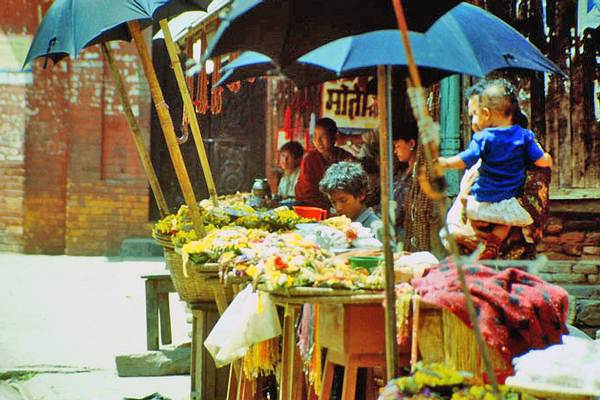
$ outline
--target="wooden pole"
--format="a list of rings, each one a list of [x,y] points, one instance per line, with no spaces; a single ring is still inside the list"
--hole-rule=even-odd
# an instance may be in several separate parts
[[[391,117],[390,112],[391,106],[390,102],[391,94],[391,70],[389,66],[377,66],[378,92],[379,134],[380,169],[381,205],[383,225],[383,233],[382,237],[384,254],[385,270],[385,316],[386,362],[386,376],[388,381],[397,376],[398,368],[398,351],[396,317],[395,282],[392,245],[392,230],[390,214],[391,179],[390,170],[392,165],[391,156]]]
[[[129,21],[128,26],[139,54],[146,77],[148,81],[151,93],[163,133],[176,174],[180,186],[186,203],[189,209],[194,227],[199,237],[205,237],[205,232],[199,206],[197,202],[183,158],[181,153],[168,107],[164,99],[152,62],[151,58],[138,21]]]
[[[461,286],[470,319],[488,378],[493,387],[496,398],[500,399],[500,393],[497,381],[491,361],[487,346],[484,341],[478,322],[477,316],[473,301],[467,285],[458,250],[457,246],[452,236],[448,235],[451,253],[456,257],[456,265],[457,273]],[[416,111],[416,116],[419,123],[429,118],[428,112],[422,91],[422,85],[419,73],[412,53],[410,41],[408,35],[408,28],[401,0],[392,0],[398,24],[405,49],[411,83],[414,87],[416,99],[410,99],[417,102]],[[421,137],[428,136],[428,141],[424,145],[426,159],[434,174],[434,178],[444,183],[444,178],[443,171],[438,164],[439,149],[437,141],[433,140],[431,132],[421,132]],[[445,218],[447,209],[445,196],[435,196],[435,201],[439,208],[441,217]]]
[[[178,85],[184,104],[184,112],[187,116],[189,122],[199,158],[203,171],[210,198],[215,206],[218,204],[217,198],[217,194],[210,166],[192,100],[186,82],[176,46],[172,38],[167,19],[161,19],[160,25],[164,35],[165,42]]]
[[[116,65],[111,51],[107,43],[102,43],[101,47],[105,58],[110,68],[113,80],[118,94],[119,94],[124,113],[126,117],[138,154],[146,175],[161,215],[163,217],[169,214],[169,209],[148,153],[146,149],[143,137],[136,119],[133,113],[129,99],[124,87],[121,75]]]

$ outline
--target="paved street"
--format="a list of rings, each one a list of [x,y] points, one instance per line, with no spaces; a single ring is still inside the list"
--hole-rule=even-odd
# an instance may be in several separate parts
[[[9,370],[29,370],[46,371],[20,383],[28,399],[37,400],[121,399],[125,397],[141,397],[156,392],[176,400],[187,398],[189,394],[189,376],[145,378],[117,378],[114,360],[115,355],[144,352],[146,348],[144,286],[140,275],[163,270],[165,264],[159,259],[144,261],[124,261],[118,258],[20,255],[16,254],[0,254],[0,373]],[[187,341],[188,326],[185,322],[184,308],[175,294],[171,294],[173,340],[176,345]]]

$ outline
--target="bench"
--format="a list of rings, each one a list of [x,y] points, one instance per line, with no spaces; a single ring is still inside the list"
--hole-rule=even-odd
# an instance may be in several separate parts
[[[141,276],[145,281],[146,308],[147,350],[159,350],[159,320],[160,322],[160,338],[163,345],[172,344],[170,315],[169,294],[175,291],[169,272],[153,274]]]

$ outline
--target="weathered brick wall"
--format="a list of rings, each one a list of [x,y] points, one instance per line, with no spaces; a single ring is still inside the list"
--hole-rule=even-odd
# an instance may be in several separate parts
[[[0,72],[0,125],[0,251],[22,251],[24,246],[23,229],[23,207],[25,174],[24,163],[24,145],[25,129],[28,119],[25,107],[27,82],[31,79],[31,74],[25,73],[16,73]]]
[[[540,277],[549,282],[564,286],[571,296],[572,323],[593,337],[600,331],[600,214],[593,214],[555,213],[550,217],[543,241],[538,246],[538,250],[547,256],[550,261],[538,271]]]
[[[542,277],[550,282],[566,284],[600,284],[600,215],[588,214],[581,215],[573,214],[559,214],[550,217],[542,243],[538,247],[538,251],[542,252],[552,261],[541,271]]]
[[[119,182],[96,182],[94,183],[70,183],[68,189],[69,195],[67,210],[66,248],[65,253],[71,255],[105,254],[110,255],[117,253],[124,238],[136,236],[140,237],[149,236],[151,228],[147,222],[148,212],[148,191],[145,183],[131,184],[125,185]]]
[[[43,60],[38,60],[27,74],[19,73],[27,78],[19,85],[0,78],[0,251],[22,251],[30,253],[95,255],[117,253],[122,240],[128,237],[149,235],[148,214],[148,191],[144,174],[107,66],[97,46],[83,52],[76,61],[66,60],[43,70]],[[149,141],[150,98],[133,45],[115,42],[112,47],[142,132]],[[13,44],[29,40],[39,24],[38,15],[44,15],[52,0],[9,0],[0,13],[0,40]],[[2,61],[19,55],[15,51],[0,55],[0,75],[6,69]],[[13,62],[11,75],[18,75],[19,62]]]

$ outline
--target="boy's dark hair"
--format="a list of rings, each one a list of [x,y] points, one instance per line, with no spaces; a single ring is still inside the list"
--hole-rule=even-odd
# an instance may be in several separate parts
[[[333,139],[334,139],[338,131],[338,128],[336,123],[333,119],[325,117],[320,119],[316,121],[315,126],[315,127],[319,127],[325,130],[328,135]]]
[[[299,142],[295,141],[289,141],[282,146],[279,153],[283,153],[285,151],[289,152],[296,160],[298,160],[302,159],[304,152],[304,150],[302,146]]]
[[[319,184],[319,188],[321,192],[327,195],[334,191],[342,191],[356,197],[367,193],[368,189],[368,178],[366,173],[360,164],[352,162],[340,162],[330,166],[326,171],[322,179]]]
[[[506,116],[513,116],[519,107],[517,93],[515,88],[507,79],[495,79],[487,83],[480,95],[480,107],[485,107],[500,112]]]

